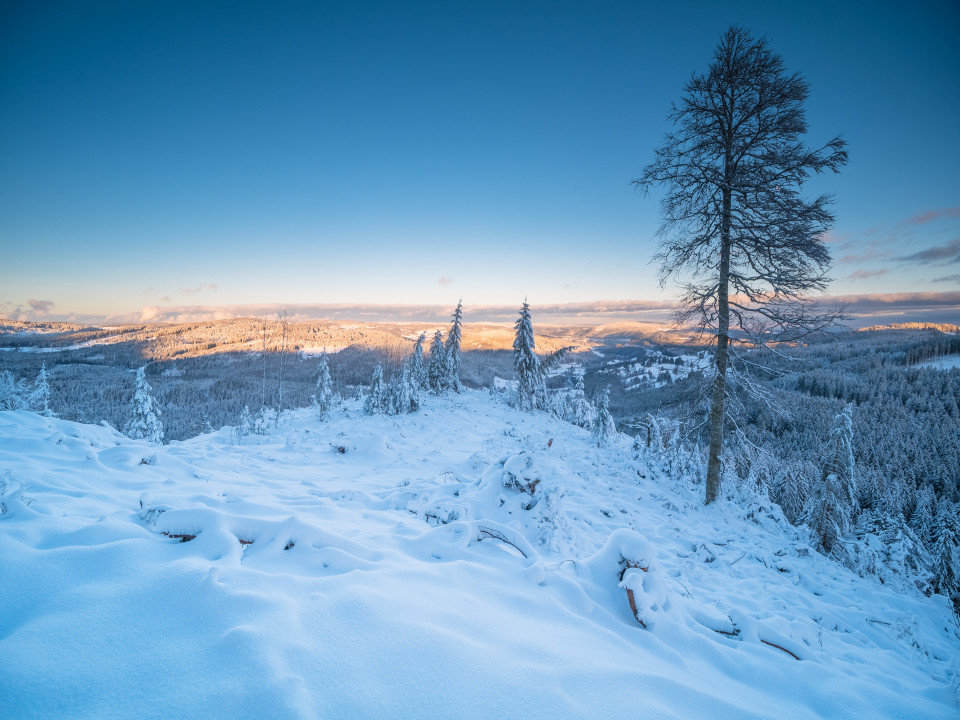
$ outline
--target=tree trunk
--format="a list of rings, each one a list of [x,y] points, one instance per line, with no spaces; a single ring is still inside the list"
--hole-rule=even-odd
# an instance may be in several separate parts
[[[728,360],[729,328],[729,305],[728,290],[730,255],[731,193],[728,185],[723,191],[723,213],[721,229],[721,254],[719,270],[717,347],[715,357],[715,365],[716,373],[712,392],[710,416],[710,442],[704,504],[708,505],[718,499],[721,483],[721,466],[720,455],[723,443],[723,427],[725,411],[725,384]]]

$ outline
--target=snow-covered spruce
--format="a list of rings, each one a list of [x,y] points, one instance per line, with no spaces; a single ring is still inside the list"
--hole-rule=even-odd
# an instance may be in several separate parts
[[[144,439],[151,443],[158,444],[162,443],[164,434],[162,424],[159,418],[161,413],[154,399],[150,393],[152,389],[145,377],[145,367],[139,367],[136,373],[134,394],[132,402],[133,408],[132,417],[125,430],[127,436],[134,439]]]

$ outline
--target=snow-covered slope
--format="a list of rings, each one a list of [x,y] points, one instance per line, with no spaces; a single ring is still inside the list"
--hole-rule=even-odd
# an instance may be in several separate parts
[[[230,429],[160,448],[129,440],[107,428],[75,424],[20,412],[0,414],[0,715],[12,718],[250,718],[444,717],[760,718],[956,718],[960,633],[943,599],[908,598],[850,573],[814,553],[774,508],[722,502],[704,509],[689,478],[671,476],[662,457],[632,457],[628,443],[598,449],[586,432],[542,414],[518,413],[480,391],[449,398],[428,398],[422,412],[400,417],[365,417],[353,405],[322,424],[308,411],[295,412],[275,434],[232,445]]]

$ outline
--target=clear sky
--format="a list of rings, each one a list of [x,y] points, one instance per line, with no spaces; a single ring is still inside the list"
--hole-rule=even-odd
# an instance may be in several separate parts
[[[832,295],[929,292],[960,301],[960,2],[845,2],[346,2],[101,2],[5,0],[0,15],[0,315],[33,319],[73,317],[184,318],[196,307],[361,305],[499,305],[582,304],[597,301],[667,301],[650,260],[657,247],[658,203],[630,188],[668,128],[666,114],[691,72],[705,70],[720,34],[731,24],[743,24],[762,36],[813,86],[808,108],[811,145],[842,133],[849,142],[850,162],[842,174],[816,181],[810,191],[837,195]]]

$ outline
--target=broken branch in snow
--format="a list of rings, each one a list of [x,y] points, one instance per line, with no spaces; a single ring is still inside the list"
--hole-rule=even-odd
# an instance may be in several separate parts
[[[489,538],[496,539],[512,547],[525,558],[529,556],[514,543],[507,539],[504,534],[492,528],[482,526],[477,528],[480,536],[477,540],[481,541],[485,538]]]

